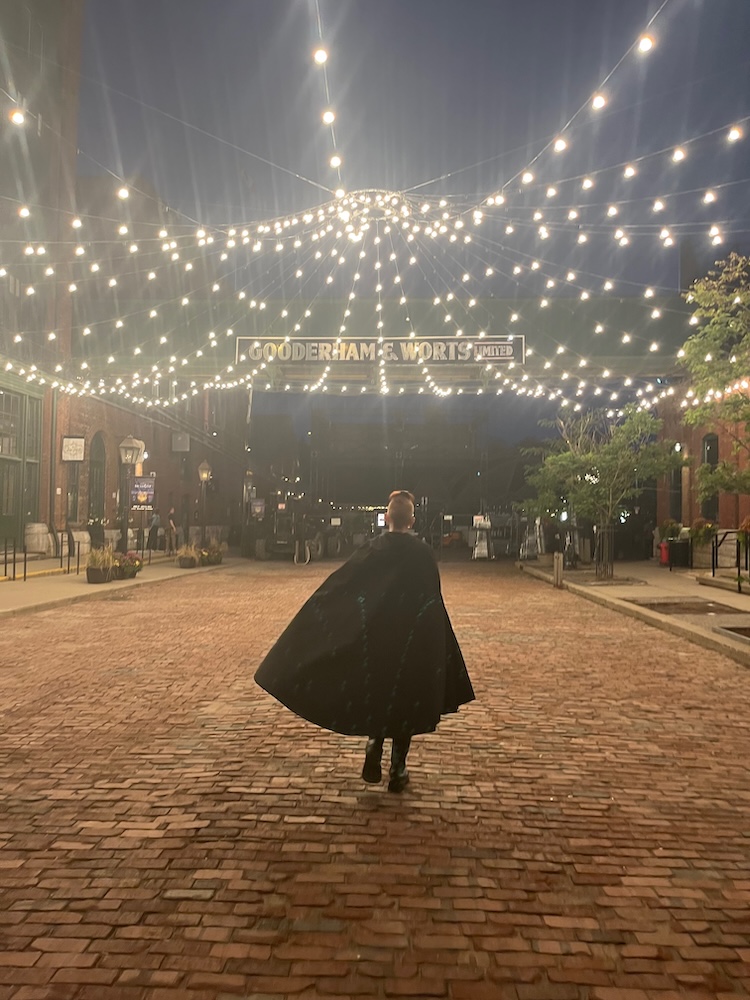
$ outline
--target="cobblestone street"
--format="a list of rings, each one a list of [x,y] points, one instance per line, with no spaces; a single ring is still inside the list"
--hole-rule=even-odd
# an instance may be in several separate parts
[[[363,741],[318,730],[293,716],[254,685],[253,671],[286,622],[332,567],[250,563],[3,621],[0,637],[0,1000],[213,1000],[217,998],[445,997],[454,1000],[700,1000],[750,995],[750,672],[727,659],[496,564],[448,564],[442,570],[445,599],[476,690],[477,701],[416,742],[409,759],[412,783],[401,797],[360,781]]]

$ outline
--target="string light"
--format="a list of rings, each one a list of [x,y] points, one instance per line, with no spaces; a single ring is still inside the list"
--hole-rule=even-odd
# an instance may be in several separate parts
[[[440,279],[442,289],[450,288],[450,280],[464,286],[475,279],[476,270],[466,269],[466,257],[452,260],[446,256],[440,265],[437,257],[445,252],[429,249],[439,241],[441,246],[448,247],[448,242],[459,243],[459,247],[468,247],[472,238],[468,233],[458,236],[464,222],[458,202],[447,198],[439,198],[440,213],[425,202],[421,210],[421,218],[418,214],[419,208],[409,203],[397,204],[395,209],[389,209],[390,215],[386,217],[385,213],[389,198],[385,197],[385,192],[362,195],[361,203],[355,198],[351,203],[342,186],[336,190],[336,198],[347,205],[327,204],[311,211],[309,220],[305,223],[306,229],[296,231],[297,221],[291,223],[291,217],[266,220],[258,223],[258,238],[252,245],[252,252],[261,255],[273,252],[285,259],[288,253],[305,253],[308,246],[313,242],[320,245],[327,244],[325,254],[316,255],[311,267],[311,258],[307,257],[307,264],[300,259],[300,267],[290,269],[289,273],[294,272],[300,282],[305,281],[310,284],[310,301],[314,302],[318,294],[311,283],[319,281],[329,288],[334,282],[334,272],[326,273],[322,263],[327,257],[330,245],[336,237],[336,232],[340,232],[340,240],[352,242],[361,242],[368,232],[374,233],[377,229],[369,230],[370,223],[366,218],[365,207],[371,213],[377,204],[380,213],[380,228],[384,230],[386,226],[400,227],[403,221],[404,229],[396,228],[393,233],[398,233],[400,239],[411,244],[404,259],[411,265],[426,254],[430,255],[431,267],[441,266],[445,272]],[[160,281],[161,287],[169,287],[174,280],[174,272],[170,272],[169,268],[175,266],[182,255],[184,259],[179,265],[185,273],[193,270],[194,260],[189,250],[188,240],[178,233],[175,239],[169,239],[168,260],[154,270],[148,271],[148,281],[157,280],[157,272],[164,268],[167,281]],[[491,236],[487,238],[480,237],[477,242],[477,250],[470,250],[471,254],[481,266],[481,272],[488,278],[495,274],[504,274],[502,262],[507,252],[506,248],[498,244],[493,249]],[[224,230],[223,234],[218,234],[225,244],[220,256],[214,255],[211,263],[226,261],[244,245],[252,242],[248,235],[237,236],[230,228]],[[465,323],[458,316],[459,303],[451,299],[453,292],[447,293],[443,290],[440,308],[445,310],[445,323],[454,327],[456,336],[463,336]],[[521,233],[527,228],[527,219],[532,218],[537,224],[544,218],[537,208],[522,218],[516,218],[513,222],[503,220],[506,236],[513,235],[517,231]],[[145,238],[141,238],[140,232],[134,232],[133,237],[138,236],[138,241],[123,245],[122,251],[135,256],[140,254],[143,260],[148,260],[148,255],[154,252]],[[552,219],[546,219],[544,226],[537,226],[535,230],[540,239],[544,239],[563,231],[563,225]],[[527,265],[527,275],[538,270],[547,288],[554,288],[554,280],[536,260]],[[216,383],[223,387],[232,387],[238,385],[238,377],[229,378],[233,368],[230,364],[224,369],[224,373],[216,376]],[[216,238],[205,228],[198,231],[197,243],[193,242],[191,246],[205,248]],[[506,205],[505,196],[495,194],[482,199],[483,203],[495,209]],[[585,219],[592,238],[596,238],[602,226],[589,217],[590,209],[586,208]],[[446,393],[451,390],[437,387],[433,373],[429,369],[425,376],[425,384],[434,392]],[[596,94],[592,104],[597,111],[608,102],[603,89]],[[533,183],[536,174],[530,169],[525,169],[521,176],[522,183],[527,187]],[[478,302],[481,308],[481,295],[477,298],[463,299],[460,305],[460,310],[468,310]],[[196,302],[200,302],[199,290],[190,288],[190,294],[175,297],[175,301],[181,301],[186,305],[192,301],[192,292],[196,290]],[[569,143],[561,136],[551,144],[554,152],[562,152]],[[520,396],[532,390],[521,384],[524,378],[528,378],[528,373],[524,373],[514,387]],[[481,225],[483,219],[469,208],[467,221],[475,226]],[[738,126],[734,126],[726,134],[729,141],[735,142],[742,136]],[[606,209],[607,217],[612,218],[621,213],[623,206],[612,204]],[[660,237],[665,246],[672,246],[672,236],[665,226],[661,231]],[[579,217],[579,209],[559,206],[568,212],[568,222],[575,222]],[[545,185],[548,198],[556,197],[561,183],[556,181],[555,185]],[[582,190],[589,190],[594,186],[595,173],[581,181]],[[398,272],[398,259],[391,257],[389,261],[396,272],[394,284],[400,286],[401,282]],[[618,238],[619,245],[626,245],[628,241],[626,229],[618,228]],[[624,166],[624,175],[627,179],[636,175],[636,169],[632,163]],[[650,43],[647,48],[643,48],[645,35],[637,42],[638,50],[644,52],[653,48],[653,39],[649,36]],[[330,366],[326,366],[318,386],[324,393],[327,388],[324,377],[329,374]],[[335,152],[330,159],[331,166],[337,170],[341,165],[341,157]],[[94,241],[85,245],[92,256],[100,254]],[[653,203],[653,211],[665,211],[664,201],[659,199]],[[336,248],[334,260],[341,261],[335,267],[344,266],[344,255]],[[251,308],[265,309],[265,301],[256,297]],[[588,238],[588,232],[576,232],[576,240],[583,244]],[[710,232],[712,241],[721,236],[721,230],[715,225]],[[214,293],[218,292],[218,284],[211,273],[209,288]],[[106,355],[107,365],[115,365],[114,355],[102,353],[100,364]],[[588,290],[578,288],[578,294],[582,302],[590,296]],[[31,248],[33,258],[45,252],[45,248],[41,244],[38,249]],[[315,58],[319,65],[324,65],[328,53],[321,49],[322,59]],[[295,325],[295,330],[303,321],[303,313],[309,317],[310,309],[299,312],[300,322]],[[678,151],[685,153],[684,147],[672,151],[673,159],[677,162],[682,158],[675,155]],[[648,350],[653,353],[658,347],[657,341],[650,341]],[[590,360],[580,357],[577,361],[580,368],[586,366]],[[385,364],[379,364],[381,384],[386,377],[384,372]],[[147,384],[135,372],[133,384]],[[521,266],[513,264],[513,275],[521,275]],[[95,260],[90,269],[93,276],[100,268]],[[550,304],[548,299],[544,298],[540,300],[541,308],[547,308]],[[677,196],[676,192],[670,191],[670,209]],[[505,321],[518,322],[519,314],[515,313]],[[383,287],[385,276],[377,278],[379,289]],[[401,296],[400,301],[408,312],[406,296]],[[612,284],[608,279],[604,284],[604,290],[611,290]],[[654,314],[661,311],[652,309],[649,314],[651,319],[659,318]],[[603,324],[596,324],[596,333],[603,333]],[[277,238],[270,245],[266,237],[271,234]],[[85,248],[81,247],[75,250],[76,255],[82,256]],[[282,311],[287,313],[287,317],[279,314],[279,320],[288,318],[288,310],[286,305]],[[202,356],[202,348],[193,351],[196,358]],[[640,232],[634,224],[631,229],[635,237]],[[387,263],[385,256],[376,262],[382,266]],[[168,240],[166,231],[160,231],[160,238]],[[330,120],[323,118],[324,124],[332,125],[335,117]],[[379,299],[379,315],[383,315],[382,303]],[[471,336],[484,336],[483,332],[474,332]],[[551,394],[559,399],[559,392],[555,389]],[[135,352],[140,353],[142,345],[136,345]],[[451,301],[450,313],[444,304]],[[587,387],[581,384],[576,391],[582,391]],[[104,324],[98,320],[97,326],[103,329]],[[402,208],[406,211],[406,216],[400,217]],[[404,196],[395,195],[396,203]],[[102,253],[100,258],[104,263],[106,254]],[[241,293],[238,298],[239,303],[244,301]],[[348,213],[348,219],[343,219],[343,212]],[[123,320],[117,319],[118,326],[122,326]],[[476,331],[476,325],[472,324],[470,330]],[[188,364],[188,358],[184,358],[182,364]],[[271,383],[266,381],[264,385],[268,389]],[[80,277],[76,273],[76,281],[80,283]],[[704,195],[705,204],[711,203]],[[33,295],[33,285],[29,285],[30,291]],[[418,245],[419,250],[415,255],[414,250]],[[285,238],[288,231],[292,238]],[[593,103],[600,97],[602,102]],[[260,370],[266,371],[265,363]],[[76,282],[71,282],[71,287],[76,286]],[[629,226],[631,220],[624,220]],[[138,324],[134,323],[132,328],[137,328]],[[195,231],[191,236],[195,241]],[[164,343],[163,335],[159,342]],[[316,385],[309,381],[308,386]],[[544,361],[546,371],[548,362]],[[144,280],[147,273],[143,270]],[[738,134],[732,134],[736,128]],[[180,227],[174,226],[174,232]],[[120,190],[127,192],[127,187]],[[531,387],[537,392],[538,387]],[[669,219],[671,225],[675,220]],[[249,307],[246,301],[244,308]],[[253,223],[253,231],[257,226]]]

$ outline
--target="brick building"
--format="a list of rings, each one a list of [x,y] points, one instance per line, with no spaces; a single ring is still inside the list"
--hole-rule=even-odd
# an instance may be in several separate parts
[[[68,526],[84,526],[95,517],[115,526],[121,515],[127,472],[120,464],[118,443],[130,435],[144,441],[148,456],[139,472],[156,475],[156,503],[164,512],[173,505],[183,526],[200,521],[198,464],[207,459],[214,472],[207,493],[207,521],[228,526],[240,518],[244,475],[246,398],[205,390],[158,416],[126,402],[62,392],[36,373],[78,368],[88,349],[76,333],[83,315],[97,306],[95,295],[74,299],[70,289],[71,264],[58,249],[70,241],[72,219],[88,210],[95,218],[104,189],[111,192],[113,180],[76,178],[76,145],[84,0],[26,0],[0,6],[0,185],[0,525],[0,541],[14,539],[20,545],[42,523],[56,535]],[[43,294],[27,294],[37,257],[24,260],[21,249],[26,244],[45,247],[49,278]],[[127,206],[131,217],[146,212],[152,222],[159,217],[155,192]],[[71,438],[83,439],[83,461],[69,461],[65,441]]]
[[[721,462],[739,460],[744,467],[748,461],[743,455],[735,456],[732,434],[736,434],[738,438],[744,437],[744,427],[727,428],[693,427],[684,422],[682,409],[674,407],[659,412],[664,421],[663,433],[665,438],[677,442],[687,464],[659,483],[657,491],[657,515],[659,524],[670,518],[688,527],[700,516],[717,523],[723,528],[737,528],[750,513],[750,496],[722,494],[703,502],[698,499],[695,476],[697,469],[704,464],[715,466]]]

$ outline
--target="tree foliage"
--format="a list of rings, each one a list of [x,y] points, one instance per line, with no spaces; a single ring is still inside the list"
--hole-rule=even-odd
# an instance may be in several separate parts
[[[588,519],[602,525],[613,523],[622,510],[639,496],[647,482],[667,473],[683,463],[672,442],[656,441],[662,422],[649,413],[630,406],[618,420],[608,418],[605,411],[591,411],[582,415],[559,419],[557,423],[562,449],[545,454],[541,467],[529,475],[528,482],[536,491],[537,499],[530,504],[536,514],[556,513],[564,506],[570,506],[577,516]]]
[[[720,492],[750,494],[750,469],[740,467],[740,455],[750,456],[750,258],[732,252],[727,259],[717,263],[717,269],[695,282],[685,297],[694,307],[694,314],[701,324],[683,346],[683,363],[690,375],[691,389],[698,403],[687,408],[686,423],[708,427],[733,442],[731,461],[724,460],[715,468],[701,466],[697,478],[699,495],[703,500]]]

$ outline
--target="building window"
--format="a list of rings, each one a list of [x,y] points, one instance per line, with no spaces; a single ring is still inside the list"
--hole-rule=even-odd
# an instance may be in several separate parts
[[[704,436],[702,442],[702,465],[708,465],[711,469],[716,468],[719,462],[719,440],[716,434],[712,433]],[[715,522],[718,520],[719,508],[718,494],[709,498],[702,503],[701,510],[701,516],[710,521]]]
[[[102,433],[98,432],[92,440],[89,457],[89,482],[88,515],[89,521],[100,520],[104,518],[105,508],[105,486],[106,452]]]
[[[24,483],[24,519],[26,523],[33,523],[38,522],[39,502],[39,463],[34,461],[26,462],[26,467]]]
[[[27,403],[26,426],[26,460],[39,460],[41,447],[41,434],[42,400],[34,398],[28,398]]]
[[[66,512],[66,520],[68,524],[76,524],[78,519],[79,497],[80,463],[76,462],[68,462],[67,481]]]
[[[669,514],[670,518],[678,523],[682,521],[682,468],[672,469],[669,482]]]
[[[20,441],[21,409],[22,397],[18,394],[0,390],[0,455],[16,457],[20,455],[19,447]]]
[[[16,462],[0,461],[0,515],[5,518],[14,518],[17,513],[18,479],[22,464]]]

